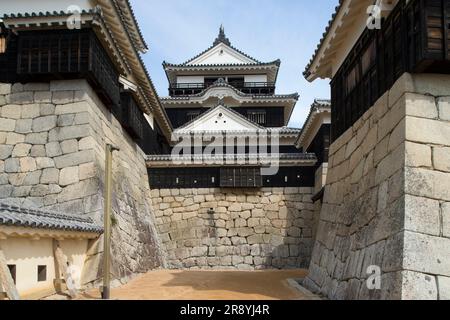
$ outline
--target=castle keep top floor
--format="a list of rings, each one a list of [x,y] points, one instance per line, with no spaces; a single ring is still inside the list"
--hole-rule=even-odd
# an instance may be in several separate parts
[[[233,108],[244,116],[255,122],[266,127],[282,127],[287,125],[299,96],[297,93],[285,95],[275,93],[277,79],[281,61],[277,60],[270,62],[262,62],[235,48],[225,34],[224,28],[221,27],[218,36],[210,47],[196,56],[181,64],[163,63],[169,84],[169,97],[163,98],[162,101],[175,128],[180,127],[189,121],[194,119],[207,110],[214,107],[223,102],[228,107]]]

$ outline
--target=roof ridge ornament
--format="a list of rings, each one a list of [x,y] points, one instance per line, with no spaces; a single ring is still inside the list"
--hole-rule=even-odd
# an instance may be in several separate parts
[[[222,23],[219,30],[219,34],[218,36],[215,40],[213,44],[215,46],[221,43],[223,43],[229,46],[231,46],[231,44],[230,40],[226,37],[223,25]]]

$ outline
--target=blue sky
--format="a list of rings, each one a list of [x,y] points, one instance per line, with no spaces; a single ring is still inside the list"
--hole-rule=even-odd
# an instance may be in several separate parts
[[[168,82],[162,67],[162,62],[181,63],[196,55],[209,47],[217,36],[220,24],[224,25],[227,36],[234,46],[257,59],[266,62],[280,58],[282,62],[278,80],[277,93],[285,94],[297,92],[301,95],[291,120],[290,126],[301,127],[304,122],[314,98],[330,98],[329,80],[319,80],[309,84],[303,77],[302,72],[309,61],[339,0],[165,0],[131,0],[136,15],[145,38],[151,50],[143,56],[145,62],[160,96],[167,96]]]

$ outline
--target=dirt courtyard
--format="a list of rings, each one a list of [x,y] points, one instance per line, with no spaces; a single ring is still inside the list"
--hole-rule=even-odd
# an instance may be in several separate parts
[[[134,279],[124,286],[112,290],[111,299],[128,300],[303,300],[309,298],[288,284],[288,279],[296,279],[305,277],[308,272],[304,270],[264,271],[252,271],[248,272],[234,271],[190,271],[160,270],[147,273]],[[82,296],[81,299],[100,299],[100,294],[98,290],[91,290]]]

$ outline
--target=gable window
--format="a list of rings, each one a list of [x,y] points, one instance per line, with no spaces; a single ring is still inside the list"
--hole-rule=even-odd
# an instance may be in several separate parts
[[[251,111],[247,111],[247,116],[249,120],[261,125],[267,124],[266,123],[266,111],[264,110],[253,110]]]
[[[200,111],[192,111],[187,113],[187,119],[188,123],[189,121],[193,121],[194,120],[200,116]]]

